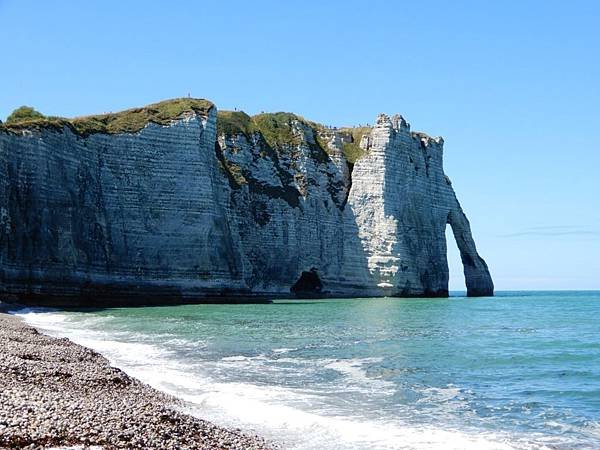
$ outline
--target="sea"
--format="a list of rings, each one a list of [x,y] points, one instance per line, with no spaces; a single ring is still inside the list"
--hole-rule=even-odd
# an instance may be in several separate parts
[[[448,299],[363,298],[315,300],[280,300],[271,304],[195,305],[104,309],[84,311],[26,309],[15,312],[29,323],[51,335],[65,337],[102,353],[115,366],[154,387],[184,399],[186,412],[216,423],[256,433],[288,449],[577,449],[600,448],[600,292],[500,292],[493,298],[468,298],[455,293]]]

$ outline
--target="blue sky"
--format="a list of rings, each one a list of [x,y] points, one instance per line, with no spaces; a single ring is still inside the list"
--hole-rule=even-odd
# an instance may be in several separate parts
[[[286,110],[332,126],[372,123],[379,112],[402,113],[414,129],[445,137],[445,167],[471,223],[480,254],[487,260],[498,289],[600,289],[600,1],[453,1],[236,1],[167,3],[105,0],[100,2],[0,0],[0,35],[3,63],[0,72],[0,119],[24,103],[47,114],[69,116],[112,111],[188,94],[213,100],[220,109],[240,108],[250,113]],[[451,289],[464,288],[458,253],[450,242]]]

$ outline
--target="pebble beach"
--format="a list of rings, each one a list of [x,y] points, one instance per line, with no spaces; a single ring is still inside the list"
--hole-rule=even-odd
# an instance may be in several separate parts
[[[59,339],[42,334],[13,315],[0,312],[0,448],[77,448],[116,449],[120,448],[151,449],[272,449],[276,447],[257,436],[246,434],[239,430],[226,429],[182,412],[185,406],[180,400],[157,391],[111,366],[106,358],[92,350],[76,344],[65,338]]]

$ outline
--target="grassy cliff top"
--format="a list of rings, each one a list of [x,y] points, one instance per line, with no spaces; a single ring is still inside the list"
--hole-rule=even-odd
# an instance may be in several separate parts
[[[241,111],[218,111],[217,120],[217,126],[218,134],[231,136],[241,134],[249,137],[258,131],[271,147],[286,145],[295,145],[299,143],[298,137],[294,135],[291,122],[296,121],[304,124],[314,131],[317,143],[326,153],[328,149],[319,137],[319,133],[333,131],[321,124],[307,120],[295,114],[286,112],[266,113],[251,116]],[[349,162],[353,163],[365,153],[359,146],[362,136],[370,132],[371,127],[340,128],[334,132],[346,133],[352,136],[352,143],[344,143],[343,148],[344,153]]]
[[[365,155],[366,151],[359,146],[363,136],[370,133],[372,129],[371,127],[363,126],[361,127],[344,128],[340,129],[340,133],[349,133],[352,137],[352,142],[344,142],[343,147],[343,151],[346,158],[350,163],[354,164],[360,158]]]
[[[233,135],[243,134],[248,137],[257,132],[260,132],[269,145],[273,147],[284,144],[293,144],[297,143],[297,139],[292,130],[292,122],[297,121],[305,124],[314,129],[322,126],[316,123],[310,122],[299,116],[292,113],[283,112],[269,113],[262,113],[254,116],[250,116],[244,112],[240,111],[218,111],[217,118],[217,126],[218,134]]]
[[[4,123],[0,122],[0,131],[19,133],[26,130],[52,129],[61,130],[66,126],[78,135],[87,136],[96,133],[114,134],[125,133],[137,133],[150,122],[166,126],[186,113],[194,112],[205,117],[214,105],[208,100],[192,98],[177,98],[119,112],[71,118],[45,116],[31,107],[23,106],[15,110]],[[279,147],[286,144],[297,145],[301,139],[293,133],[292,122],[300,122],[313,130],[317,144],[325,152],[330,151],[320,138],[320,133],[338,132],[352,135],[352,142],[344,142],[343,150],[349,162],[353,163],[365,153],[359,146],[362,136],[370,132],[371,127],[342,128],[334,131],[321,124],[307,120],[295,114],[286,112],[264,113],[251,116],[241,111],[218,111],[217,126],[219,135],[233,135],[242,134],[249,137],[255,133],[260,133],[266,142],[272,147]]]
[[[121,133],[134,133],[139,131],[151,122],[167,126],[171,121],[176,119],[186,112],[193,112],[205,116],[214,105],[209,100],[190,98],[177,98],[156,103],[139,108],[134,108],[115,113],[87,116],[70,119],[55,117],[47,117],[28,107],[18,108],[0,127],[8,131],[17,132],[29,129],[55,128],[60,129],[67,125],[76,133],[85,136],[96,133],[116,134]]]

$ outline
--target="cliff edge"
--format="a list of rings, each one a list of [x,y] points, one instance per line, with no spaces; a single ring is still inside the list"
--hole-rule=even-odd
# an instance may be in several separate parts
[[[403,117],[380,115],[373,127],[331,129],[288,113],[261,114],[251,117],[242,112],[218,111],[212,103],[199,99],[176,99],[118,113],[72,119],[37,117],[0,124],[0,297],[27,303],[92,306],[210,301],[244,301],[287,296],[448,296],[445,228],[451,226],[462,257],[468,296],[493,295],[493,285],[487,266],[477,252],[468,221],[443,170],[443,140],[412,132]]]

